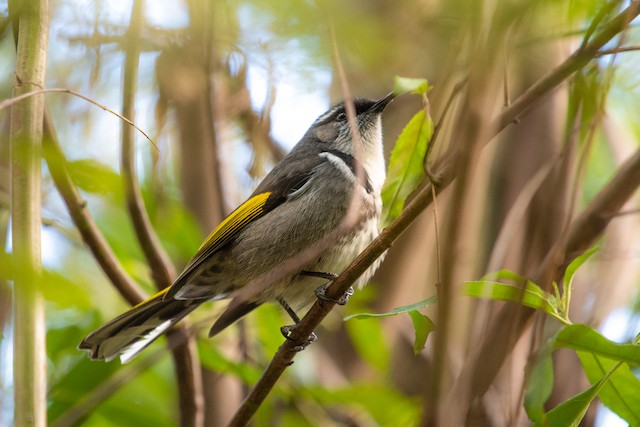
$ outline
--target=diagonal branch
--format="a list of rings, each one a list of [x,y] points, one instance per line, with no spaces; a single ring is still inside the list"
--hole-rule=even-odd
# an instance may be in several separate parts
[[[606,24],[600,32],[584,47],[569,57],[566,61],[528,89],[494,120],[495,125],[490,127],[495,130],[490,139],[497,134],[572,74],[585,66],[605,44],[623,30],[640,13],[640,3],[634,1],[630,6]],[[261,378],[236,413],[230,426],[245,426],[270,392],[286,368],[291,365],[296,353],[296,347],[304,344],[310,334],[331,310],[335,304],[327,301],[317,301],[301,321],[288,340],[282,344],[265,370]],[[336,299],[343,295],[351,285],[381,254],[385,252],[398,237],[433,200],[431,185],[425,181],[412,201],[407,204],[400,216],[371,243],[327,289],[326,296],[330,299]],[[434,168],[440,179],[438,193],[447,187],[455,178],[455,154],[448,152]],[[505,353],[501,351],[501,357],[505,357]],[[489,139],[481,143],[487,144]],[[502,364],[500,359],[498,367]]]
[[[83,240],[106,275],[119,292],[131,305],[135,305],[145,299],[145,294],[128,275],[120,263],[106,240],[100,231],[86,207],[86,203],[75,186],[68,172],[67,161],[61,148],[51,118],[49,111],[45,109],[44,124],[43,154],[55,185],[63,199],[71,217]]]
[[[121,172],[124,182],[126,202],[136,235],[149,265],[154,283],[158,289],[162,289],[171,284],[176,275],[174,266],[161,245],[152,225],[145,208],[140,187],[135,175],[134,136],[134,129],[123,122],[121,132],[122,141],[121,162]],[[133,4],[129,34],[129,41],[127,45],[124,69],[123,82],[122,116],[132,120],[135,115],[135,93],[139,59],[139,35],[142,19],[143,4],[142,0],[136,0]]]

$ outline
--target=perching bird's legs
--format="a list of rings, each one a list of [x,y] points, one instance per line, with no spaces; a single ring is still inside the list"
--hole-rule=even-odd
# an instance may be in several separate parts
[[[282,334],[285,338],[289,340],[291,339],[290,335],[293,330],[297,327],[300,322],[300,319],[293,309],[292,309],[284,299],[278,297],[277,302],[282,306],[296,324],[283,326],[280,329]],[[313,331],[311,334],[303,344],[295,347],[294,349],[297,351],[301,351],[305,349],[308,345],[317,340],[317,336]]]
[[[329,280],[330,282],[324,284],[315,289],[315,294],[318,299],[322,301],[329,301],[339,305],[345,305],[348,301],[350,296],[354,294],[354,290],[352,286],[337,300],[326,296],[326,291],[332,281],[336,279],[339,276],[337,274],[326,272],[302,271],[301,274],[306,276],[322,278]]]
[[[330,281],[315,289],[315,296],[321,301],[330,301],[340,305],[345,305],[348,301],[350,296],[354,294],[354,290],[352,286],[337,300],[326,296],[326,290],[332,281],[336,279],[339,275],[328,272],[309,271],[303,270],[300,274],[305,276],[325,279]],[[300,318],[284,299],[278,298],[278,302],[285,310],[296,324],[281,327],[281,332],[286,339],[291,339],[290,336],[291,332],[297,327],[300,322]],[[300,351],[317,339],[317,335],[313,332],[312,333],[303,345],[296,347],[296,351]]]

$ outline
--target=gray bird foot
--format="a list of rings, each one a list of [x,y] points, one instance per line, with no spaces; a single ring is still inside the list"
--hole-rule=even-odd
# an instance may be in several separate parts
[[[298,352],[303,350],[310,344],[317,340],[317,335],[313,331],[304,343],[300,345],[294,347],[293,350]],[[291,340],[291,334],[298,324],[294,325],[290,325],[282,326],[280,330],[282,334],[287,340]]]
[[[315,289],[315,294],[318,299],[322,301],[329,301],[339,305],[345,305],[348,301],[350,296],[354,295],[354,290],[351,286],[340,298],[336,299],[330,298],[326,296],[326,291],[329,286],[329,283],[322,285]]]

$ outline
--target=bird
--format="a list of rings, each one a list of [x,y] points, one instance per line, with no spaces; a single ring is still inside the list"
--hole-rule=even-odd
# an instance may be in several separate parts
[[[324,298],[323,290],[380,234],[381,193],[385,177],[385,166],[381,116],[386,107],[396,96],[392,93],[378,99],[354,98],[350,101],[356,114],[349,116],[346,101],[340,101],[315,120],[298,143],[263,179],[252,194],[214,229],[172,284],[89,334],[77,347],[86,350],[90,359],[109,361],[119,357],[122,363],[128,362],[175,324],[205,302],[230,299],[230,303],[210,328],[209,337],[214,336],[265,302],[275,302],[281,305],[297,324],[300,320],[297,313],[313,304],[317,298]],[[380,256],[360,277],[353,286],[360,289],[369,280],[382,261]],[[295,325],[281,328],[285,338]],[[334,302],[344,303],[353,290],[340,299]]]

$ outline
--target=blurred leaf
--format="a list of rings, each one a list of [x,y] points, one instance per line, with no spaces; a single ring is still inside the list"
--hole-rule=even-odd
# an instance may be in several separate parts
[[[551,315],[555,318],[558,318],[558,313],[556,307],[555,297],[545,292],[536,285],[531,282],[527,283],[524,289],[516,286],[502,283],[484,280],[477,281],[465,282],[463,290],[464,295],[473,297],[504,301],[510,301],[518,303],[528,307],[543,311]],[[564,318],[559,320],[564,322]]]
[[[397,95],[401,95],[410,92],[416,94],[426,94],[431,88],[428,84],[427,79],[415,78],[409,78],[405,77],[395,76],[394,81],[394,93]]]
[[[584,416],[589,406],[597,394],[604,379],[569,399],[563,402],[547,413],[543,423],[536,422],[533,426],[568,427],[577,427]]]
[[[418,354],[422,350],[424,349],[426,341],[430,332],[434,331],[435,325],[428,316],[424,315],[417,310],[413,310],[408,312],[408,313],[412,320],[415,332],[415,339],[413,348],[414,354]]]
[[[519,274],[507,269],[503,269],[498,271],[490,273],[482,277],[480,280],[485,281],[510,280],[518,284],[522,283],[529,282],[529,280],[523,276],[519,275]]]
[[[44,269],[42,278],[43,282],[42,288],[44,297],[47,301],[54,302],[61,307],[71,307],[81,309],[88,309],[93,307],[92,299],[87,290],[82,283],[76,280],[70,280],[59,273],[48,269]]]
[[[598,394],[600,401],[619,416],[633,426],[640,426],[640,381],[633,373],[627,364],[621,364],[611,376],[609,380],[602,388]],[[618,362],[613,361],[587,352],[578,351],[577,353],[586,374],[590,382],[594,384],[604,377],[608,372],[614,369]]]
[[[555,343],[555,348],[570,348],[579,351],[584,351],[610,359],[627,363],[631,365],[640,365],[640,345],[634,344],[617,344],[607,339],[594,329],[582,324],[569,325],[561,329],[556,336]]]
[[[203,343],[201,339],[196,343],[201,364],[215,372],[228,373],[235,375],[245,383],[250,385],[255,384],[260,377],[262,371],[248,364],[230,360],[220,353],[211,342]]]
[[[389,312],[383,313],[359,313],[347,316],[343,319],[345,321],[353,319],[365,319],[377,317],[385,317],[394,316],[400,314],[405,313],[427,307],[437,302],[439,297],[433,296],[431,297],[413,304],[408,305],[404,306],[398,307]]]
[[[137,427],[141,426],[170,427],[178,425],[177,412],[177,392],[172,359],[167,355],[154,365],[138,374],[130,376],[127,382],[118,388],[116,392],[109,396],[97,407],[92,409],[90,417],[84,425],[92,426],[95,418],[106,418],[115,427]],[[112,363],[121,370],[128,369],[131,365],[124,367],[118,363]]]
[[[69,161],[67,164],[68,171],[73,181],[80,189],[90,193],[107,194],[120,194],[121,185],[120,175],[108,166],[96,160],[90,159],[82,159],[84,160]]]
[[[544,405],[551,394],[554,382],[554,373],[552,356],[553,346],[553,340],[550,340],[542,346],[541,346],[534,361],[533,366],[528,375],[524,399],[524,406],[530,420],[536,422],[543,424],[546,419],[545,409]]]
[[[112,376],[116,373],[119,367],[119,363],[105,363],[92,361],[83,356],[79,361],[71,370],[61,377],[55,382],[50,383],[48,395],[48,414],[47,418],[54,424],[57,418],[64,414],[89,394],[99,387]]]
[[[573,260],[568,266],[565,272],[563,282],[565,287],[571,286],[572,281],[575,274],[578,269],[594,254],[599,250],[599,246],[596,246],[586,251],[578,257]]]
[[[369,383],[365,384],[355,384],[349,387],[334,389],[322,387],[307,387],[299,392],[304,395],[309,395],[329,410],[332,405],[338,405],[342,408],[351,409],[354,413],[358,408],[374,418],[377,424],[381,426],[409,426],[416,425],[421,411],[420,397],[410,397],[386,386],[381,384]]]
[[[358,353],[363,359],[381,372],[388,372],[389,362],[391,358],[388,343],[382,331],[381,323],[377,322],[349,322],[345,324],[352,342]]]
[[[433,134],[433,123],[427,109],[423,109],[416,113],[405,127],[398,138],[390,157],[387,176],[382,192],[383,208],[382,222],[383,226],[387,225],[400,214],[404,206],[406,198],[414,191],[425,176],[424,163],[428,144]]]

